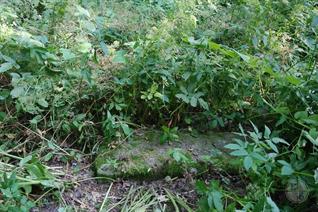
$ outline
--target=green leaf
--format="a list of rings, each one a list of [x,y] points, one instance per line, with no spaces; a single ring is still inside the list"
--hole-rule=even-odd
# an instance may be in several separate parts
[[[209,41],[208,45],[209,43],[209,48],[212,50],[217,50],[221,49],[221,45],[211,41]]]
[[[4,121],[7,115],[5,112],[0,111],[0,122]]]
[[[225,148],[233,150],[238,150],[242,148],[240,145],[231,143],[232,144],[228,144],[224,146]]]
[[[77,11],[75,14],[77,16],[83,16],[90,17],[90,15],[88,11],[89,10],[87,10],[84,8],[78,5],[76,5]]]
[[[7,62],[0,65],[0,73],[3,73],[13,68],[15,66],[12,64],[13,63]]]
[[[109,50],[106,44],[102,41],[101,40],[100,45],[102,50],[104,54],[104,56],[108,56],[109,54]]]
[[[183,101],[184,102],[188,104],[190,101],[188,97],[189,96],[187,96],[184,94],[176,94],[176,96],[178,99],[182,99]]]
[[[192,107],[196,107],[197,105],[197,101],[198,99],[197,98],[193,96],[191,99],[190,103]]]
[[[132,131],[131,130],[127,124],[126,123],[122,123],[121,125],[121,129],[122,128],[125,135],[128,136],[130,135]]]
[[[292,168],[290,164],[288,165],[284,165],[281,170],[281,174],[287,176],[292,175],[294,173],[294,169]]]
[[[248,156],[244,158],[243,164],[245,169],[248,170],[253,166],[253,159],[249,156]]]
[[[23,87],[14,87],[14,88],[10,93],[10,94],[13,98],[17,98],[23,96],[25,93],[25,88]]]
[[[118,50],[120,51],[116,51],[115,55],[112,61],[115,63],[124,63],[122,64],[126,63],[126,58],[125,56],[126,52],[122,50]]]
[[[267,140],[268,145],[270,146],[272,150],[273,150],[277,153],[279,153],[279,151],[275,144],[271,141],[269,140]]]
[[[313,145],[318,146],[318,138],[314,139],[309,133],[305,131],[304,134],[305,136]]]
[[[47,108],[49,104],[48,103],[44,98],[41,98],[37,100],[37,103],[41,106],[45,108]]]
[[[303,121],[307,124],[311,125],[318,126],[318,114],[316,114],[309,116],[309,117],[302,120]]]
[[[19,162],[19,166],[22,167],[23,166],[31,160],[32,160],[33,156],[32,158],[32,155],[30,155],[24,158]]]
[[[88,42],[84,41],[82,42],[80,42],[77,47],[77,50],[82,53],[86,53],[90,52],[91,48],[92,48],[92,44]]]
[[[66,60],[70,60],[75,58],[77,56],[69,49],[61,48],[60,51],[62,54],[63,59]]]
[[[223,211],[222,195],[219,191],[213,191],[211,194],[213,199],[213,203],[215,207],[218,210],[216,211],[221,211],[219,212]]]
[[[246,150],[242,149],[238,150],[237,150],[230,153],[230,155],[237,156],[244,156],[248,155],[248,152]]]
[[[250,56],[240,53],[236,51],[236,53],[241,57],[239,58],[244,59],[242,60],[248,63],[250,60]]]
[[[297,78],[291,75],[288,76],[286,76],[287,81],[292,84],[295,85],[299,85],[301,82],[302,81]]]
[[[317,167],[314,171],[314,179],[316,184],[318,184],[318,169]]]
[[[279,212],[280,211],[278,207],[275,202],[270,198],[272,197],[268,197],[266,198],[267,202],[271,208],[271,212]]]
[[[295,119],[300,120],[304,119],[308,117],[308,115],[307,111],[299,111],[295,113],[294,116]]]
[[[289,146],[290,144],[286,141],[284,139],[277,137],[275,137],[271,139],[275,144],[281,143],[285,144]]]
[[[206,102],[201,98],[197,99],[199,100],[199,103],[203,109],[208,110],[209,110],[209,107],[207,102]]]
[[[265,124],[264,138],[269,139],[271,132],[271,131]]]

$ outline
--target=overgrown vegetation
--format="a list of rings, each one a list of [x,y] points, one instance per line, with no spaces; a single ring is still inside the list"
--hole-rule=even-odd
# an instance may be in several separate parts
[[[48,162],[58,160],[64,162],[78,160],[85,154],[93,158],[100,144],[127,140],[139,126],[159,128],[163,131],[159,142],[174,142],[178,137],[178,129],[187,129],[193,132],[203,133],[210,130],[239,132],[241,139],[227,145],[231,155],[241,162],[240,174],[250,181],[244,196],[211,179],[211,183],[197,182],[197,191],[202,197],[195,209],[202,211],[232,211],[236,210],[253,211],[292,211],[296,209],[317,207],[318,159],[318,4],[313,0],[192,0],[131,0],[127,1],[113,0],[100,1],[80,0],[0,0],[0,191],[0,211],[27,211],[41,203],[42,194],[61,192],[74,182],[59,179],[63,173],[49,166]],[[157,202],[152,199],[154,194],[140,190],[130,191],[149,197],[145,204],[152,205]],[[285,191],[296,183],[293,191],[300,192],[300,196],[285,195]],[[178,196],[177,203],[173,200],[174,194],[166,191],[173,204],[186,204]]]

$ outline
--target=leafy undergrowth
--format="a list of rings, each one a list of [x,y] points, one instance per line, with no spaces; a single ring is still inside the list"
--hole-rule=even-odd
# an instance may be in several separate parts
[[[161,142],[172,142],[178,138],[178,129],[186,129],[194,133],[203,133],[210,130],[239,132],[242,138],[226,146],[240,164],[239,173],[246,186],[244,195],[212,178],[197,184],[196,191],[201,200],[190,207],[203,211],[232,211],[236,210],[253,211],[290,211],[304,209],[317,209],[318,167],[316,162],[318,142],[318,73],[317,68],[318,48],[318,4],[312,0],[263,0],[199,0],[171,0],[167,1],[137,0],[122,1],[118,0],[97,1],[83,0],[15,0],[0,2],[0,191],[0,211],[26,211],[42,205],[47,196],[56,196],[60,211],[73,209],[61,198],[66,189],[76,185],[76,177],[62,178],[66,171],[52,165],[56,160],[66,165],[87,156],[92,163],[101,143],[109,143],[110,149],[117,143],[128,141],[135,130],[142,126],[162,129]],[[123,209],[126,202],[134,203],[134,210],[153,204],[155,192],[136,188],[120,201]],[[174,192],[166,191],[163,197],[169,199],[173,206],[186,204],[174,196]],[[131,199],[133,195],[148,198],[145,202]],[[101,202],[101,212],[107,202]]]

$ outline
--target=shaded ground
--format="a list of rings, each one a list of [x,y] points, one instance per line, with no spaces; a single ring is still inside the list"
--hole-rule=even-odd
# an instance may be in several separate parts
[[[64,164],[62,163],[53,165],[66,172],[68,174],[63,177],[64,180],[73,182],[70,187],[60,191],[56,191],[54,195],[46,196],[41,199],[41,207],[35,208],[31,211],[37,212],[36,211],[54,212],[66,207],[78,211],[98,211],[103,202],[110,185],[111,188],[103,211],[107,211],[126,196],[132,188],[142,188],[145,190],[151,190],[159,203],[168,207],[170,204],[164,189],[167,189],[172,193],[184,199],[191,208],[194,208],[198,199],[198,195],[195,190],[195,176],[186,173],[183,177],[173,178],[167,177],[163,179],[152,181],[146,181],[126,180],[118,179],[114,181],[102,182],[94,178],[94,174],[92,170],[89,158],[87,157],[82,159],[81,163]],[[223,171],[211,168],[209,171],[198,177],[198,178],[206,181],[207,182],[211,179],[217,179],[241,193],[242,193],[245,186],[240,178],[232,175]],[[110,210],[111,211],[119,211],[121,206],[116,206],[118,207]],[[74,170],[80,170],[75,173]]]

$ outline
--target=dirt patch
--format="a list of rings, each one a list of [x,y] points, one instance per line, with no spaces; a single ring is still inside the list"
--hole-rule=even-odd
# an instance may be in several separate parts
[[[195,189],[195,181],[198,179],[208,182],[212,179],[220,180],[225,186],[229,185],[240,193],[244,193],[244,185],[239,177],[235,176],[218,169],[211,169],[199,176],[195,176],[191,173],[185,173],[182,177],[174,178],[167,177],[163,179],[152,181],[124,180],[120,179],[106,182],[95,178],[94,173],[91,168],[91,161],[89,157],[81,159],[83,160],[79,163],[75,162],[54,164],[55,167],[58,167],[63,170],[67,174],[61,178],[66,181],[71,182],[71,186],[60,191],[50,192],[49,196],[45,196],[41,199],[39,207],[32,209],[33,212],[55,212],[62,208],[71,208],[77,211],[98,211],[104,200],[109,187],[111,186],[104,209],[113,208],[109,211],[119,211],[121,206],[113,207],[124,199],[132,188],[138,189],[151,190],[160,203],[170,205],[165,189],[167,189],[172,193],[182,198],[191,208],[195,208],[197,202],[199,197]],[[39,196],[34,198],[40,198],[40,193]],[[55,196],[51,194],[55,192]]]

